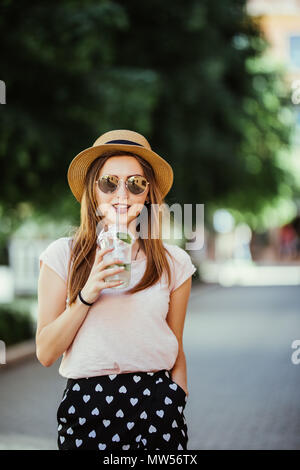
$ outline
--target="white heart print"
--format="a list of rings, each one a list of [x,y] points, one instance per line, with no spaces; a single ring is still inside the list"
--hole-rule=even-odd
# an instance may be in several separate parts
[[[175,391],[179,389],[179,386],[174,382],[169,384],[169,388]],[[127,394],[128,390],[123,384],[119,389],[119,393]],[[168,405],[174,402],[168,395],[164,399],[164,403]],[[139,398],[130,398],[130,401],[133,407],[139,402]],[[153,433],[157,432],[157,428],[151,424],[148,430],[149,433]],[[75,414],[76,410],[73,405],[68,408],[68,414]],[[80,447],[83,443],[83,439],[75,439],[76,447]],[[162,434],[165,441],[169,441],[171,437],[171,433]],[[86,403],[90,401],[91,397],[90,395],[83,395],[83,401]],[[140,415],[140,419],[148,419],[147,413],[144,410]],[[128,422],[126,427],[130,430],[135,426],[135,422]],[[118,417],[124,418],[123,412],[120,408],[115,415]],[[114,399],[114,396],[105,396],[107,403],[111,403]],[[112,437],[112,441],[120,442],[120,436],[116,434]],[[91,438],[96,438],[96,431],[93,430],[87,435]],[[103,450],[106,448],[106,444],[100,442],[98,445],[99,450]],[[102,386],[98,383],[95,388],[95,391],[102,392],[103,390]],[[147,388],[143,391],[143,395],[150,396],[152,392]],[[76,382],[72,389],[74,391],[80,391],[80,386]],[[164,410],[156,410],[157,415],[162,418],[164,415]],[[140,381],[142,377],[136,375],[132,378],[136,383]],[[94,408],[91,415],[99,415],[99,408]],[[105,427],[109,426],[111,424],[110,420],[102,420]],[[172,428],[178,428],[178,422],[174,419],[172,423]],[[79,422],[82,426],[86,421],[86,418],[79,418]],[[123,450],[129,450],[130,444],[121,446]],[[67,430],[68,435],[73,434],[73,430],[70,426]],[[114,380],[117,376],[116,374],[109,375],[110,380]],[[178,406],[178,411],[182,413],[184,406]],[[161,377],[156,380],[156,384],[164,381]],[[67,422],[66,418],[60,418],[60,422]],[[60,436],[61,443],[65,441],[64,436]],[[146,439],[142,439],[143,444],[146,445],[147,441]],[[179,443],[178,450],[183,450],[182,446]],[[137,443],[141,438],[140,434],[136,439]],[[166,376],[171,380],[172,380],[170,376],[166,371]],[[184,430],[181,430],[183,435],[185,436]],[[148,373],[148,375],[154,375],[154,373]],[[64,399],[65,399],[68,391],[67,389]],[[185,396],[185,402],[188,400]],[[60,425],[59,430],[63,427]],[[171,391],[170,393],[172,398]]]
[[[149,429],[149,433],[153,433],[157,431],[157,429],[152,425],[150,425]]]
[[[138,401],[138,398],[130,398],[130,401],[133,406],[135,406]]]

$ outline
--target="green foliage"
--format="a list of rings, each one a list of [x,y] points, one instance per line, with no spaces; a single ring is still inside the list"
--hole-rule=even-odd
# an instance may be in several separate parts
[[[278,72],[265,70],[257,65],[262,60],[267,44],[254,20],[245,14],[244,1],[227,1],[208,0],[200,2],[192,1],[184,2],[174,1],[170,10],[168,2],[154,2],[143,4],[132,0],[127,5],[132,27],[140,40],[138,44],[126,42],[119,33],[120,42],[123,46],[119,53],[119,60],[125,59],[128,65],[129,52],[141,68],[150,62],[160,72],[162,93],[153,117],[153,140],[159,143],[160,153],[168,158],[175,170],[175,182],[170,194],[170,201],[213,203],[256,212],[263,208],[265,201],[277,195],[281,181],[291,182],[290,175],[282,169],[276,160],[276,153],[289,144],[290,129],[280,118],[281,109],[288,104],[288,95]],[[158,9],[159,4],[160,15],[150,14]],[[139,54],[140,49],[151,54]]]
[[[122,2],[105,0],[20,2],[3,1],[0,19],[2,54],[1,79],[6,82],[7,104],[1,108],[0,125],[0,159],[5,168],[0,177],[0,198],[5,216],[21,222],[21,203],[26,201],[33,206],[37,214],[46,214],[57,219],[69,216],[72,223],[78,224],[79,206],[69,189],[66,177],[68,166],[77,153],[90,146],[101,133],[118,128],[128,128],[143,133],[149,140],[155,151],[167,159],[173,167],[176,176],[166,202],[199,203],[227,206],[251,213],[260,212],[267,201],[279,195],[280,185],[293,187],[293,180],[289,172],[278,163],[276,154],[289,146],[290,128],[282,118],[282,110],[288,106],[288,95],[279,72],[263,68],[263,56],[267,46],[258,25],[245,12],[245,0],[185,0],[141,2],[137,0]]]
[[[4,213],[22,221],[19,204],[24,201],[31,203],[36,211],[60,218],[77,213],[79,207],[68,187],[66,173],[71,160],[84,148],[89,147],[100,134],[119,125],[120,115],[128,127],[139,128],[142,121],[145,130],[150,131],[150,113],[156,98],[156,75],[150,70],[118,69],[115,59],[117,45],[115,39],[115,31],[128,27],[128,19],[122,4],[106,1],[77,1],[45,2],[2,2],[2,12],[0,20],[2,59],[1,79],[5,80],[7,92],[7,104],[1,109],[0,124],[0,158],[7,171],[0,174],[0,198]]]
[[[9,346],[28,339],[34,338],[34,327],[33,322],[30,316],[29,312],[20,312],[19,310],[8,304],[2,304],[0,307],[0,339],[4,341],[7,347]]]

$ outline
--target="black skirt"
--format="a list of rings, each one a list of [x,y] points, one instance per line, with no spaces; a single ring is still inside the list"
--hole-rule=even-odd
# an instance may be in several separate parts
[[[102,450],[106,451],[121,450],[186,450],[188,440],[187,427],[184,411],[187,399],[186,393],[171,377],[170,371],[165,369],[155,372],[134,372],[67,380],[67,384],[57,411],[58,433],[57,444],[59,450]]]

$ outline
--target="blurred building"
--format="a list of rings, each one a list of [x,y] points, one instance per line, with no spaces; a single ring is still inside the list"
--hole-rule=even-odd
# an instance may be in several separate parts
[[[295,115],[295,130],[293,138],[293,145],[291,158],[294,163],[296,172],[300,174],[300,154],[299,150],[300,138],[300,0],[247,0],[247,13],[259,20],[260,27],[269,43],[268,56],[285,71],[286,80],[291,89],[291,98]],[[283,226],[270,230],[266,234],[267,243],[263,248],[262,238],[258,236],[253,240],[253,252],[259,253],[260,249],[264,250],[265,257],[270,260],[295,260],[299,261],[300,257],[299,238],[299,230],[297,230],[296,223],[300,215],[300,201],[295,201],[298,208],[298,213],[295,218]]]
[[[258,18],[261,27],[270,45],[268,53],[276,62],[284,67],[286,74],[286,78],[293,90],[295,108],[295,112],[297,116],[297,125],[299,133],[300,131],[300,0],[248,0],[247,5],[247,12],[252,16]]]
[[[245,285],[279,285],[283,283],[300,285],[300,200],[293,200],[299,212],[282,226],[269,228],[262,232],[254,232],[245,224],[237,225],[226,209],[218,209],[214,216],[214,233],[209,232],[207,236],[209,249],[205,260],[200,263],[200,273],[204,282],[218,282],[224,285],[240,284]],[[271,65],[283,71],[286,82],[291,91],[291,108],[294,113],[294,121],[291,151],[289,157],[294,173],[300,175],[300,154],[299,150],[300,138],[300,0],[248,0],[246,5],[248,14],[257,20],[263,33],[269,44],[269,48],[265,52],[266,65]]]

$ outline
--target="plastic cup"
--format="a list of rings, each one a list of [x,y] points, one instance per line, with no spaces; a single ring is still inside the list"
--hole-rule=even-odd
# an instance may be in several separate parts
[[[132,246],[134,241],[134,237],[130,231],[126,228],[120,227],[118,228],[114,225],[110,225],[106,231],[103,229],[98,236],[97,242],[101,249],[105,249],[114,247],[114,250],[104,255],[103,260],[112,263],[105,269],[124,266],[125,270],[106,277],[105,280],[110,281],[121,281],[123,282],[119,285],[111,287],[117,289],[128,287],[131,279],[131,268]],[[120,264],[115,264],[114,261],[116,259],[120,260]]]

